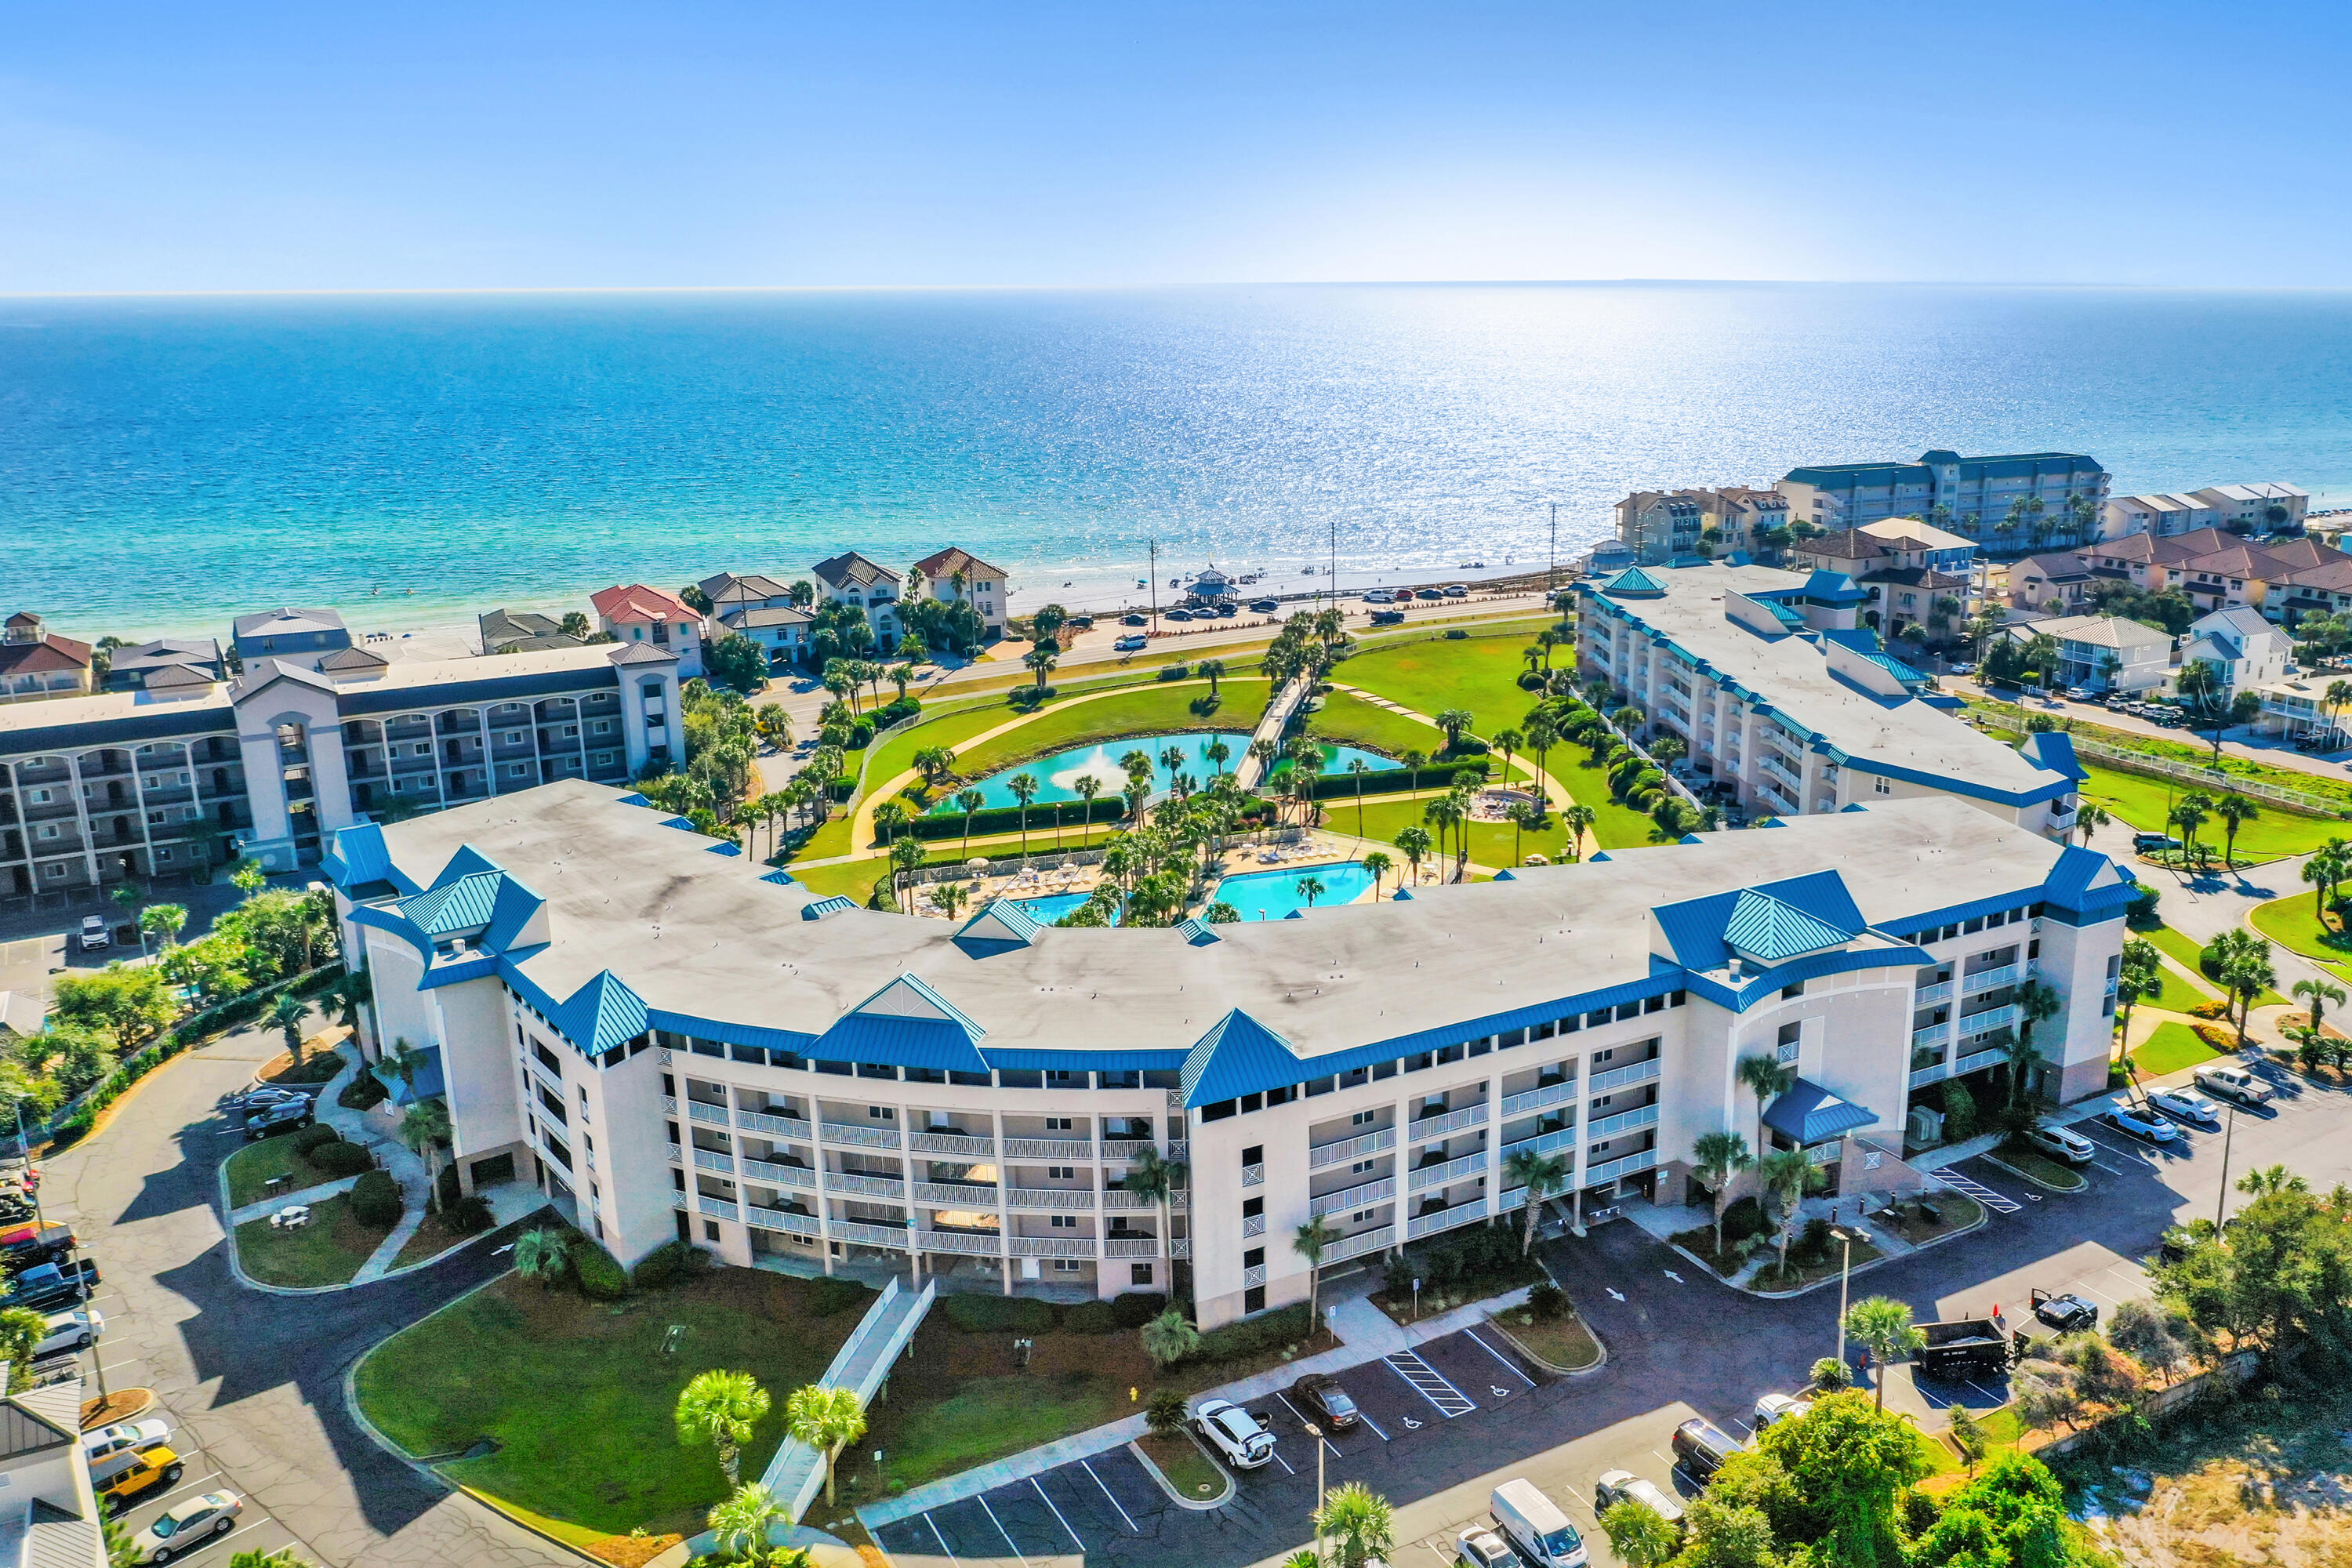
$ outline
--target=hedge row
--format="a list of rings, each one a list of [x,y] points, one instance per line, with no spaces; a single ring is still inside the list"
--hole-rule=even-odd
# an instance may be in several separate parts
[[[342,977],[343,967],[339,961],[255,990],[197,1013],[173,1026],[162,1039],[130,1058],[92,1089],[61,1119],[52,1123],[49,1133],[52,1147],[63,1148],[88,1133],[97,1115],[157,1067],[226,1028],[259,1016],[277,996],[289,992],[307,997]]]
[[[1393,768],[1369,773],[1361,776],[1362,793],[1367,795],[1451,787],[1458,781],[1483,783],[1488,778],[1489,763],[1482,758],[1466,762],[1436,764],[1417,769]],[[1314,797],[1319,800],[1339,797],[1354,798],[1357,793],[1357,776],[1344,773],[1329,773],[1318,777],[1314,784]]]
[[[1087,822],[1114,822],[1127,816],[1126,801],[1118,795],[1105,795],[1089,803],[1062,802],[1059,818],[1066,827]],[[927,815],[914,818],[908,827],[917,838],[926,840],[962,837],[966,832],[966,820],[960,810],[936,815]],[[986,808],[971,815],[969,829],[973,836],[1015,832],[1021,827],[1022,816],[1019,807]],[[1055,818],[1055,808],[1050,802],[1029,806],[1026,823],[1033,833],[1042,827],[1050,832]]]

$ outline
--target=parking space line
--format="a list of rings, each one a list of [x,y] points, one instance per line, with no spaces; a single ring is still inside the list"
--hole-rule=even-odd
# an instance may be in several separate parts
[[[1045,1493],[1038,1479],[1034,1474],[1031,1478],[1033,1487],[1055,1515],[1082,1553],[1087,1550],[1085,1543],[1058,1508]]]
[[[1360,1419],[1384,1442],[1391,1441],[1388,1434],[1376,1424],[1368,1413],[1363,1411],[1360,1406],[1359,1412]]]
[[[1287,1474],[1294,1476],[1297,1473],[1281,1455],[1278,1449],[1270,1450],[1270,1456],[1276,1463],[1281,1465]]]
[[[1276,1398],[1304,1425],[1313,1425],[1286,1396],[1277,1390]]]
[[[920,1516],[931,1531],[938,1544],[951,1563],[960,1563],[960,1561],[947,1545],[929,1512],[926,1510]]]
[[[1471,1330],[1465,1329],[1464,1332],[1465,1336],[1483,1350],[1529,1387],[1536,1386],[1535,1381],[1507,1358],[1496,1352]]]
[[[993,1512],[983,1494],[975,1498],[1006,1542],[1017,1560],[1022,1563],[1024,1568],[1029,1568],[1028,1560],[1020,1552],[1017,1545]]]
[[[204,1488],[206,1483],[220,1477],[224,1473],[215,1469],[193,1481],[184,1481],[181,1485],[167,1491],[141,1500],[135,1507],[143,1507],[154,1503],[167,1502],[180,1495]]]
[[[2095,1289],[2085,1283],[2077,1283],[2075,1289],[2084,1293],[2092,1296],[2112,1307],[2117,1305],[2117,1300]]]
[[[1094,1479],[1106,1497],[1119,1513],[1132,1533],[1140,1534],[1139,1527],[1092,1468],[1090,1462],[1081,1460],[1081,1467]]]
[[[1989,1404],[1997,1408],[2007,1403],[1997,1397],[1990,1391],[1969,1380],[1962,1379],[1963,1384],[1984,1397]]]

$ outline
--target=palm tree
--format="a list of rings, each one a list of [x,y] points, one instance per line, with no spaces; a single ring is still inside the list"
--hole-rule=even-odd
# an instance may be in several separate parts
[[[1736,1068],[1736,1080],[1751,1090],[1758,1102],[1759,1137],[1756,1146],[1759,1151],[1769,1148],[1763,1118],[1768,1102],[1792,1089],[1800,1076],[1794,1064],[1781,1062],[1772,1057],[1751,1055],[1740,1058]]]
[[[1524,861],[1522,835],[1526,829],[1537,826],[1539,820],[1539,812],[1531,803],[1521,801],[1512,803],[1506,814],[1514,829],[1514,847],[1513,865],[1520,865]]]
[[[1180,1309],[1171,1307],[1144,1324],[1139,1336],[1143,1349],[1155,1364],[1163,1368],[1173,1365],[1193,1353],[1201,1344],[1201,1333],[1197,1327],[1186,1319]]]
[[[2094,830],[2110,826],[2112,819],[2110,814],[2103,807],[2095,803],[2085,802],[2078,805],[2076,825],[2082,832],[2084,847],[2088,847]]]
[[[944,881],[934,885],[928,895],[934,908],[940,910],[944,917],[951,921],[955,919],[963,904],[970,899],[969,889],[960,883]]]
[[[1319,879],[1311,876],[1300,879],[1294,889],[1310,910],[1315,902],[1327,889]]]
[[[1412,868],[1413,884],[1417,886],[1419,881],[1419,866],[1433,846],[1433,838],[1425,827],[1412,824],[1397,833],[1394,842],[1401,852],[1404,854]]]
[[[2259,818],[2261,812],[2255,802],[2239,794],[2230,793],[2223,795],[2214,806],[2214,813],[2224,822],[2225,837],[2225,870],[2234,869],[2234,841],[2242,824],[2246,821]]]
[[[2198,830],[2209,820],[2209,809],[2212,803],[2202,791],[2192,791],[2179,801],[2168,814],[2168,824],[2179,828],[2183,843],[2183,862],[2198,858],[2196,837]]]
[[[751,1373],[712,1369],[695,1375],[679,1393],[674,1414],[678,1440],[686,1447],[705,1443],[713,1445],[730,1488],[739,1483],[740,1451],[770,1408],[770,1397]]]
[[[1056,653],[1041,643],[1023,657],[1023,663],[1034,672],[1035,689],[1042,693],[1046,688],[1048,678],[1058,664]]]
[[[759,1568],[769,1561],[770,1553],[769,1531],[772,1526],[789,1518],[785,1506],[763,1482],[750,1482],[738,1487],[730,1496],[709,1510],[706,1521],[717,1535],[717,1550]]]
[[[2237,1190],[2255,1197],[2284,1193],[2302,1193],[2310,1191],[2306,1178],[2293,1173],[2283,1163],[2249,1171],[2237,1182]]]
[[[1224,764],[1232,755],[1232,747],[1222,739],[1214,739],[1202,748],[1202,756],[1212,763],[1213,774],[1221,776],[1223,773]]]
[[[1562,820],[1570,832],[1568,846],[1572,858],[1580,862],[1582,839],[1598,820],[1597,813],[1592,807],[1580,804],[1574,804],[1562,810]]]
[[[2263,992],[2276,985],[2277,976],[2269,942],[2242,931],[2226,934],[2240,938],[2218,976],[2238,998],[2236,1049],[2243,1051],[2252,1003]]]
[[[1349,1481],[1328,1490],[1312,1520],[1318,1536],[1332,1540],[1337,1568],[1360,1568],[1371,1559],[1386,1560],[1394,1548],[1393,1513],[1390,1502],[1358,1481]]]
[[[292,1068],[299,1071],[303,1062],[303,1044],[302,1028],[308,1011],[306,1004],[289,993],[281,993],[275,1000],[265,1020],[268,1025],[278,1029],[292,1058]]]
[[[2028,1074],[2041,1058],[2032,1040],[2036,1025],[2058,1015],[2063,1005],[2057,992],[2045,982],[2029,979],[2011,993],[2018,1016],[2016,1033],[2008,1048],[2012,1103],[2023,1103],[2028,1089]]]
[[[1423,812],[1424,820],[1436,829],[1436,843],[1441,858],[1444,856],[1448,829],[1459,827],[1466,820],[1466,811],[1456,797],[1450,793],[1427,802]]]
[[[1732,1176],[1754,1164],[1754,1159],[1745,1139],[1735,1131],[1720,1131],[1702,1134],[1694,1142],[1694,1174],[1712,1194],[1715,1228],[1715,1252],[1719,1258],[1723,1249],[1724,1197]]]
[[[1210,696],[1213,701],[1217,700],[1219,695],[1219,683],[1225,672],[1225,665],[1220,660],[1208,658],[1196,666],[1196,674],[1209,680],[1212,689]]]
[[[1363,784],[1365,776],[1372,770],[1370,763],[1362,757],[1349,759],[1345,771],[1356,780],[1356,796],[1359,807],[1359,838],[1364,834],[1364,819]]]
[[[2120,1015],[2117,1028],[2118,1052],[2127,1047],[2129,1026],[2133,1009],[2140,999],[2161,993],[2164,978],[2159,950],[2147,939],[2132,938],[2125,942],[2118,964],[2117,998]]]
[[[1160,1220],[1160,1238],[1172,1258],[1171,1205],[1173,1194],[1185,1186],[1190,1172],[1185,1162],[1164,1159],[1156,1147],[1139,1149],[1121,1184],[1125,1190],[1157,1205]]]
[[[1015,775],[1007,782],[1007,788],[1014,796],[1019,804],[1020,852],[1025,859],[1026,849],[1025,832],[1025,816],[1027,809],[1040,789],[1039,782],[1034,774],[1024,772]]]
[[[1549,750],[1560,740],[1560,731],[1549,715],[1539,714],[1527,727],[1525,745],[1537,753],[1538,792],[1539,796],[1549,801],[1549,791],[1544,783]]]
[[[985,795],[978,790],[966,790],[955,795],[955,803],[961,810],[964,817],[963,851],[968,856],[972,816],[985,803]]]
[[[790,1436],[819,1452],[826,1463],[826,1503],[832,1507],[835,1494],[835,1464],[841,1449],[866,1433],[867,1423],[865,1408],[855,1390],[844,1387],[812,1384],[795,1390],[788,1397],[785,1409],[786,1428]],[[765,1410],[765,1398],[761,1395],[761,1410]]]
[[[1309,1335],[1319,1326],[1319,1272],[1326,1248],[1339,1238],[1339,1233],[1328,1224],[1321,1214],[1311,1215],[1307,1222],[1297,1226],[1294,1235],[1293,1250],[1308,1262],[1310,1269],[1310,1309]]]
[[[519,1274],[550,1288],[561,1279],[570,1266],[569,1237],[560,1229],[540,1227],[522,1233],[517,1239],[514,1254],[514,1266]]]
[[[929,855],[920,842],[911,837],[900,840],[892,846],[888,857],[891,868],[893,903],[903,910],[910,900],[912,889],[908,887],[902,891],[901,879],[925,864]]]
[[[1546,1155],[1528,1148],[1507,1154],[1503,1163],[1504,1189],[1525,1188],[1525,1218],[1522,1241],[1522,1257],[1530,1253],[1542,1204],[1567,1185],[1570,1173],[1568,1155]]]
[[[1373,876],[1375,900],[1379,899],[1382,878],[1393,866],[1393,859],[1384,852],[1373,851],[1361,857],[1361,862],[1367,872]]]
[[[1866,1347],[1875,1366],[1876,1407],[1883,1410],[1885,1382],[1892,1363],[1908,1358],[1925,1344],[1925,1333],[1915,1326],[1912,1309],[1901,1301],[1877,1295],[1854,1303],[1846,1311],[1843,1326],[1846,1333]]]
[[[1682,1540],[1679,1527],[1643,1502],[1628,1498],[1614,1503],[1601,1513],[1598,1521],[1616,1557],[1629,1568],[1657,1568],[1675,1556]]]
[[[1766,1152],[1755,1166],[1761,1184],[1781,1207],[1779,1241],[1779,1271],[1786,1276],[1788,1248],[1794,1233],[1800,1205],[1806,1192],[1822,1182],[1824,1176],[1802,1148]]]
[[[2344,988],[2322,980],[2306,979],[2295,983],[2291,989],[2291,994],[2305,1000],[2309,1016],[2309,1027],[2315,1034],[2323,1028],[2325,1009],[2329,1005],[2341,1006],[2347,1003],[2347,993]]]
[[[2335,911],[2337,887],[2352,876],[2352,842],[2338,837],[2306,858],[2300,874],[2303,880],[2314,885],[2317,894],[2317,917],[2323,931],[2329,929],[2329,915]],[[2340,931],[2345,928],[2340,919],[2336,929]]]
[[[1446,736],[1448,752],[1460,749],[1464,734],[1475,721],[1472,711],[1458,708],[1451,708],[1440,711],[1434,718],[1435,724]]]
[[[1508,727],[1496,731],[1489,739],[1490,747],[1503,755],[1505,764],[1503,777],[1507,783],[1516,752],[1526,744],[1526,738],[1520,731]]]
[[[438,1212],[438,1183],[441,1144],[454,1134],[451,1121],[445,1100],[436,1098],[412,1103],[404,1114],[397,1132],[403,1142],[425,1162],[428,1173],[426,1212]]]
[[[157,938],[159,950],[169,946],[188,920],[188,910],[184,905],[163,903],[150,906],[141,911],[139,923],[142,932]]]
[[[885,800],[874,808],[872,819],[876,826],[881,830],[882,841],[887,847],[894,841],[895,830],[908,822],[908,815],[905,807],[895,800]]]

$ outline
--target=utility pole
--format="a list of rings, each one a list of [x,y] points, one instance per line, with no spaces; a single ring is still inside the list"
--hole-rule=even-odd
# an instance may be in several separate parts
[[[2215,1225],[2217,1235],[2223,1225],[2229,1184],[2229,1166],[2233,1138],[2236,1104],[2233,1100],[2229,1107],[2224,1148],[2221,1171],[2221,1187],[2217,1201]]]
[[[1158,615],[1156,604],[1157,573],[1157,549],[1156,539],[1149,542],[1150,562],[1149,572],[1149,584],[1150,595],[1150,623],[1147,633],[1156,633],[1158,629]]]
[[[1557,581],[1557,501],[1549,504],[1550,519],[1550,537],[1549,558],[1547,578],[1547,600],[1556,597],[1558,589]]]
[[[1330,552],[1329,559],[1332,607],[1338,607],[1339,598],[1336,578],[1336,553],[1337,522],[1335,516],[1330,524]]]

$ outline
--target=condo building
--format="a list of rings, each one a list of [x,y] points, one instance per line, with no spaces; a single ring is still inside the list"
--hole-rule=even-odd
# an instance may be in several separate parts
[[[500,802],[340,831],[329,858],[348,957],[373,981],[368,1050],[397,1037],[427,1052],[447,1101],[461,1184],[532,1181],[626,1264],[677,1237],[736,1263],[803,1273],[892,1269],[960,1289],[1097,1297],[1168,1289],[1184,1268],[1204,1327],[1307,1297],[1308,1267],[1289,1238],[1314,1215],[1336,1231],[1328,1266],[1519,1210],[1506,1162],[1522,1149],[1565,1158],[1571,1209],[1688,1190],[1687,1152],[1700,1132],[1757,1130],[1759,1107],[1736,1079],[1737,1058],[1762,1053],[1798,1068],[1799,1087],[1762,1110],[1774,1146],[1802,1149],[1855,1192],[1899,1145],[1915,1089],[2004,1063],[2026,979],[2055,987],[2063,1006],[2035,1031],[2034,1088],[2060,1099],[2103,1089],[2128,883],[2108,860],[1946,798],[1906,799],[1774,829],[1727,833],[1262,923],[1145,929],[1045,929],[1003,901],[953,927],[818,897],[612,789],[574,779],[541,787],[523,812]],[[1166,1203],[1125,1184],[1149,1150],[1184,1172]]]
[[[1855,627],[1864,594],[1843,573],[1800,574],[1757,566],[1693,565],[1632,568],[1604,581],[1577,584],[1580,672],[1605,675],[1656,725],[1683,740],[1696,773],[1734,792],[1738,806],[1761,815],[1798,817],[1932,794],[1956,797],[2035,833],[2063,835],[2074,825],[2078,777],[2052,770],[1960,721],[1919,671],[1885,652],[1875,634]]]
[[[1776,487],[1788,498],[1790,516],[1833,531],[1897,516],[1919,517],[1965,538],[1995,547],[2037,550],[2057,541],[2080,542],[2097,535],[2111,478],[2096,460],[2083,455],[2048,452],[1967,458],[1941,449],[1928,451],[1914,463],[1877,462],[1803,466],[1790,470]],[[2008,522],[2017,502],[2027,510],[2015,526]]]
[[[0,707],[0,898],[85,893],[104,886],[190,874],[249,856],[275,872],[315,862],[333,832],[373,815],[397,815],[505,795],[562,777],[624,783],[649,765],[684,756],[677,655],[648,643],[630,642],[436,661],[389,661],[359,647],[299,648],[289,658],[252,657],[232,682],[210,667],[175,661],[144,676],[140,688]]]

